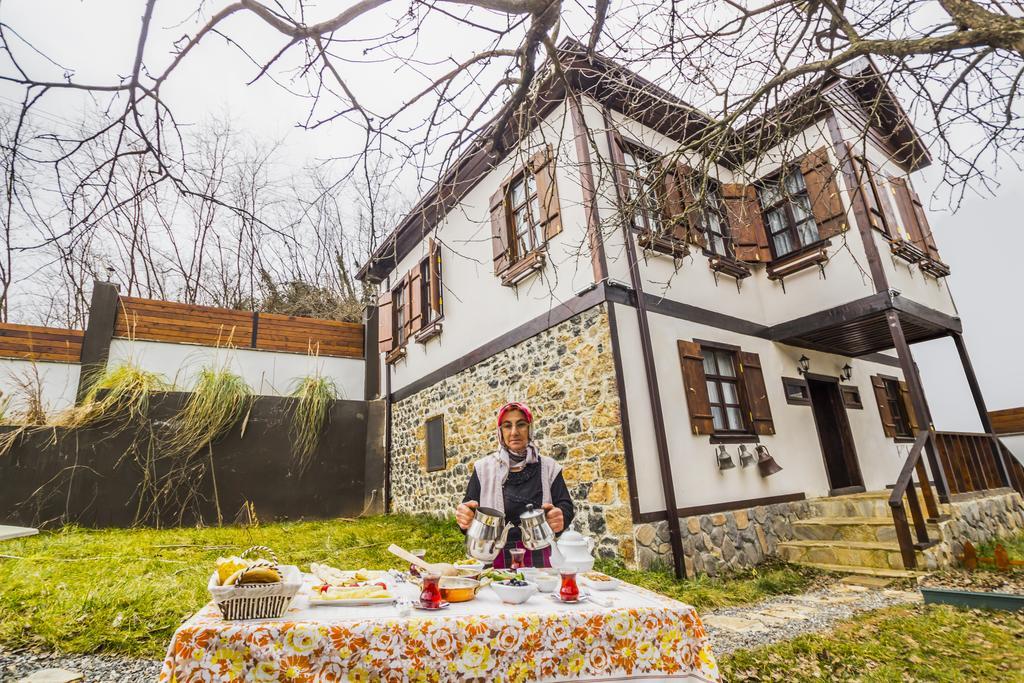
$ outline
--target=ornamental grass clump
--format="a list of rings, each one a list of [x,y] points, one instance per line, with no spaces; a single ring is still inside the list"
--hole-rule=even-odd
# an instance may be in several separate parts
[[[172,390],[172,385],[159,373],[143,370],[133,364],[127,363],[106,370],[90,382],[90,387],[81,404],[67,411],[57,419],[56,424],[72,429],[81,428],[118,419],[125,425],[142,423],[148,418],[150,401],[154,393]]]
[[[206,368],[201,370],[197,381],[184,407],[175,417],[173,427],[162,450],[165,454],[189,457],[222,436],[236,424],[247,418],[253,397],[252,390],[241,377],[223,368],[217,369]]]
[[[333,380],[319,375],[315,375],[300,379],[296,388],[291,395],[295,400],[290,431],[293,442],[293,456],[296,460],[296,467],[300,475],[307,469],[318,444],[331,406],[338,396],[338,390]]]

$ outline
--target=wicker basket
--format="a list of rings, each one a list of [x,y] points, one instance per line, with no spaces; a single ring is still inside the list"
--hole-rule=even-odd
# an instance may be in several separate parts
[[[303,583],[302,575],[297,566],[291,565],[276,566],[282,575],[282,582],[265,584],[218,585],[218,578],[216,570],[211,576],[207,587],[225,620],[262,619],[277,619],[284,615]],[[263,551],[275,558],[272,551],[264,547],[257,546],[244,551],[242,558],[254,551]]]

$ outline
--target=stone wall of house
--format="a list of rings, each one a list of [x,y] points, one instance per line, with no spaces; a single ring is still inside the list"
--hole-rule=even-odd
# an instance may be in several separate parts
[[[601,304],[397,403],[393,407],[393,442],[391,458],[392,507],[397,512],[451,515],[462,498],[475,460],[497,449],[496,410],[508,400],[524,401],[535,413],[533,437],[542,453],[558,459],[576,507],[575,529],[595,537],[598,552],[606,556],[618,555],[630,563],[634,557],[633,527],[607,310]],[[428,473],[425,438],[425,420],[443,413],[447,463],[446,469]]]
[[[1024,500],[1019,493],[1008,489],[998,494],[953,502],[949,506],[950,519],[939,524],[941,556],[939,561],[943,565],[959,566],[964,541],[969,540],[976,546],[985,542],[1011,536],[1024,530]]]
[[[714,576],[720,573],[755,566],[774,554],[778,543],[793,539],[793,520],[812,517],[812,509],[809,501],[796,501],[680,518],[682,541],[687,575],[704,574]],[[672,559],[667,520],[634,526],[637,561],[641,567],[672,566]]]

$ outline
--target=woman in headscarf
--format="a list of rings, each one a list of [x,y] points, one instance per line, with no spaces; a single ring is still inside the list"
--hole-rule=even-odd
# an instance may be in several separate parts
[[[553,459],[539,454],[531,441],[532,413],[526,405],[516,402],[505,404],[498,412],[497,419],[499,447],[497,451],[476,461],[463,501],[456,509],[456,521],[463,531],[468,529],[478,507],[490,508],[503,513],[507,522],[515,525],[509,532],[503,552],[494,559],[494,568],[505,568],[511,565],[511,548],[523,548],[518,524],[520,515],[527,511],[527,505],[544,510],[548,524],[556,534],[561,533],[571,522],[574,516],[574,507],[559,464]],[[550,567],[549,549],[534,551],[527,550],[524,559],[524,566]]]

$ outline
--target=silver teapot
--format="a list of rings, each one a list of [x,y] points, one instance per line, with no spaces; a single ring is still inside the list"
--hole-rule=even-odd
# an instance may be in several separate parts
[[[500,512],[490,508],[477,508],[472,521],[466,532],[466,548],[469,556],[486,563],[493,562],[506,543],[508,532],[512,525],[505,522],[505,516]]]
[[[549,547],[555,539],[555,534],[546,520],[546,516],[543,510],[536,509],[531,505],[527,505],[527,511],[520,516],[520,525],[522,545],[529,550],[538,550]]]

